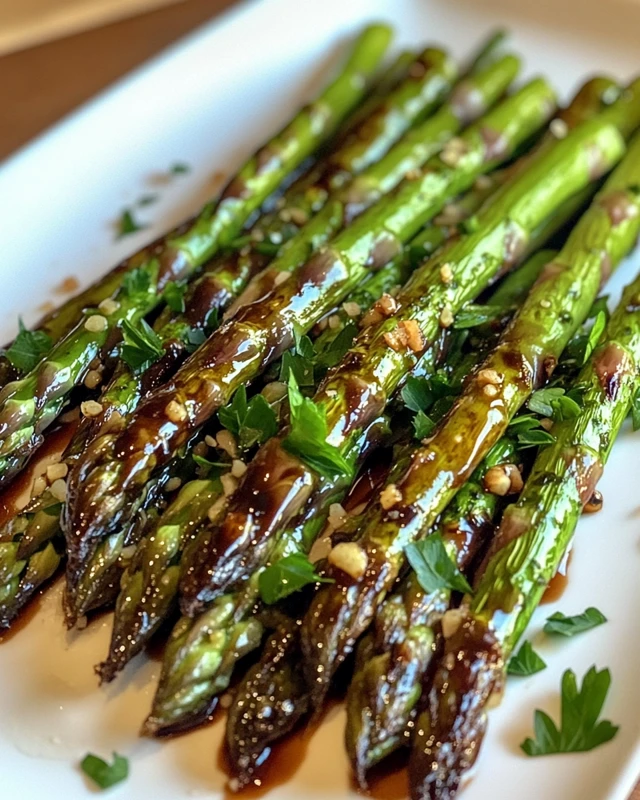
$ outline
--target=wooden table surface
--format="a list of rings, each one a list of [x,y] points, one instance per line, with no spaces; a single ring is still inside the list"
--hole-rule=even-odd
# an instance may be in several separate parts
[[[236,0],[188,0],[182,3],[23,51],[0,57],[0,104],[3,120],[0,130],[0,161],[66,114],[115,80],[187,33],[233,4]],[[639,784],[629,800],[640,800]]]

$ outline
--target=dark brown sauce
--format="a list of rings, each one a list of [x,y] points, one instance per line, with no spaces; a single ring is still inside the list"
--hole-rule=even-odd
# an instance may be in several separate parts
[[[298,728],[285,738],[275,743],[267,760],[261,770],[257,783],[248,786],[237,792],[232,791],[229,787],[225,787],[224,800],[244,800],[248,798],[252,800],[259,800],[272,791],[284,785],[293,779],[306,757],[312,738],[334,707],[344,700],[344,697],[334,697],[328,700],[321,719],[310,723]],[[224,742],[219,750],[218,765],[223,773],[231,775]]]
[[[567,550],[560,564],[556,573],[549,583],[541,600],[541,604],[547,604],[552,603],[560,599],[567,587],[569,579],[568,573],[572,555],[572,550]]]
[[[407,767],[408,750],[398,750],[381,764],[373,769],[369,776],[369,788],[365,795],[377,800],[407,800],[409,796],[409,783]]]
[[[29,496],[34,479],[43,472],[42,465],[44,459],[51,458],[58,454],[63,452],[70,440],[76,427],[75,423],[69,423],[47,433],[45,441],[30,463],[0,495],[0,525],[4,524],[9,519],[21,510],[16,504],[24,496]]]
[[[257,800],[273,790],[282,786],[292,780],[305,759],[309,745],[315,729],[298,730],[281,742],[276,744],[266,762],[258,783],[252,784],[238,792],[232,791],[229,787],[225,787],[225,800],[244,800],[248,797],[252,800]],[[230,774],[226,756],[226,749],[223,744],[220,749],[218,764],[221,770],[226,774]]]

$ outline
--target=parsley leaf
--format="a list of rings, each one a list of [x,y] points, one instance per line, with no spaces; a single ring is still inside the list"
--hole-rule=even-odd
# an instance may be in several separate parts
[[[422,440],[431,436],[435,427],[435,422],[426,414],[422,411],[419,411],[414,417],[412,422],[414,430],[415,439]]]
[[[431,407],[434,401],[434,392],[432,391],[430,381],[424,378],[409,376],[401,391],[401,396],[404,403],[409,410],[416,412],[424,412]]]
[[[121,348],[121,357],[134,372],[139,374],[144,371],[164,354],[164,350],[161,339],[145,321],[141,319],[136,327],[128,320],[124,320],[122,325],[123,337],[123,344]]]
[[[605,319],[608,321],[610,314],[608,304],[609,296],[601,296],[596,299],[587,315],[587,319],[592,319],[597,317],[601,312],[605,314]]]
[[[81,762],[81,769],[99,788],[103,790],[111,787],[121,782],[127,778],[129,774],[129,761],[124,757],[114,752],[113,755],[113,763],[109,764],[101,758],[93,754],[87,754]]]
[[[187,284],[179,284],[170,280],[165,288],[163,294],[163,298],[171,310],[177,313],[182,313],[185,309],[185,303],[184,298],[187,288]]]
[[[513,655],[509,661],[507,669],[507,673],[511,675],[522,676],[529,676],[545,669],[547,665],[544,661],[534,650],[530,642],[526,640],[517,653]]]
[[[544,711],[536,710],[534,718],[535,739],[528,738],[521,744],[521,748],[528,756],[540,756],[558,753],[586,752],[613,739],[620,729],[607,720],[598,721],[611,683],[611,676],[608,668],[598,672],[593,665],[585,675],[580,689],[578,689],[575,673],[568,669],[562,676],[561,695],[561,721],[560,729]]]
[[[31,371],[52,348],[52,340],[47,334],[41,331],[31,331],[26,328],[21,318],[19,318],[19,331],[18,335],[10,347],[5,350],[4,354],[13,366],[25,373]]]
[[[329,342],[325,348],[319,350],[315,358],[315,366],[325,370],[331,368],[340,362],[352,345],[358,331],[357,327],[353,321],[348,321],[336,336]]]
[[[175,175],[180,174],[184,174],[190,172],[190,166],[183,162],[175,162],[170,168],[170,173]]]
[[[129,296],[140,294],[147,292],[151,285],[151,277],[148,270],[143,267],[138,267],[127,272],[123,278],[122,285],[124,293]]]
[[[219,410],[218,415],[221,424],[235,436],[241,449],[246,450],[256,444],[261,444],[277,432],[277,417],[275,412],[263,395],[257,394],[248,401],[245,387],[241,386],[234,394],[231,403]]]
[[[581,614],[573,616],[565,616],[562,612],[557,612],[548,618],[543,629],[548,634],[554,634],[569,637],[588,631],[606,622],[607,618],[596,607],[589,607]]]
[[[442,589],[449,589],[464,592],[471,592],[471,587],[450,556],[440,533],[434,533],[417,542],[408,544],[405,549],[406,556],[417,577],[418,581],[425,592],[429,593]]]
[[[596,317],[592,328],[588,335],[582,364],[585,364],[589,359],[597,346],[606,327],[607,318],[603,311],[599,311]]]
[[[528,408],[533,412],[539,414],[544,417],[548,417],[558,422],[577,417],[581,409],[581,405],[572,397],[566,394],[564,389],[559,387],[539,389],[531,395],[527,404]]]
[[[290,372],[288,383],[288,393],[290,409],[290,432],[283,441],[283,447],[324,477],[331,479],[338,478],[351,479],[354,469],[337,447],[327,443],[328,431],[325,408],[301,394],[293,372]]]
[[[205,342],[207,338],[206,334],[201,328],[189,327],[184,337],[189,352],[194,352],[199,346]]]
[[[555,438],[553,434],[541,428],[539,429],[530,429],[518,433],[517,438],[519,444],[522,448],[533,446],[544,446],[555,442]]]
[[[508,310],[504,306],[483,304],[484,305],[469,304],[458,312],[454,320],[453,329],[467,329],[490,323],[502,318]]]
[[[284,354],[281,362],[280,377],[280,381],[287,381],[290,374],[294,375],[298,386],[308,387],[314,385],[314,365],[315,351],[312,342],[307,335],[300,336],[296,335],[295,338],[296,343],[293,351],[288,351]]]
[[[259,576],[259,590],[262,601],[267,604],[271,605],[297,591],[306,585],[317,582],[326,583],[334,583],[332,579],[322,577],[315,572],[314,566],[303,553],[294,553],[279,560],[265,568]]]
[[[122,212],[117,224],[117,238],[122,238],[142,230],[145,226],[138,223],[135,219],[131,210],[125,208]]]

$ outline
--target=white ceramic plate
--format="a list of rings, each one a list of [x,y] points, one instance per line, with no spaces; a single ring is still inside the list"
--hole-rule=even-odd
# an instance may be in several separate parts
[[[625,79],[638,67],[637,33],[640,28],[640,6],[615,1],[541,0],[522,9],[512,0],[266,0],[250,3],[194,35],[83,108],[0,168],[1,340],[15,331],[17,313],[34,322],[38,305],[52,298],[52,288],[70,274],[85,284],[134,248],[197,208],[211,192],[218,172],[228,173],[322,83],[324,67],[335,60],[337,47],[367,20],[384,17],[396,24],[399,43],[445,42],[461,56],[492,26],[509,25],[530,72],[545,71],[565,96],[587,74],[603,70]],[[510,680],[505,701],[492,716],[479,767],[464,794],[465,800],[625,800],[640,772],[640,682],[636,679],[640,657],[640,501],[637,489],[639,439],[627,430],[618,442],[602,482],[606,510],[580,523],[568,590],[559,602],[537,613],[529,630],[549,669],[529,679]],[[58,589],[47,594],[40,612],[23,632],[0,647],[0,798],[60,800],[91,796],[76,765],[87,750],[106,755],[115,750],[131,758],[131,778],[114,792],[122,800],[176,800],[197,796],[222,797],[225,778],[216,766],[222,723],[168,744],[139,740],[136,731],[148,708],[159,665],[140,657],[114,685],[98,690],[91,667],[105,654],[110,620],[98,621],[82,634],[65,635],[61,625]],[[517,746],[532,730],[533,709],[540,706],[557,715],[560,676],[570,666],[581,676],[592,663],[612,669],[613,686],[605,711],[622,728],[614,742],[587,755],[526,759]],[[350,796],[347,763],[341,744],[344,717],[337,709],[315,735],[293,779],[269,795],[284,800],[307,798],[342,800]],[[110,223],[122,208],[151,188],[152,178],[177,160],[189,162],[195,169],[161,188],[162,201],[144,211],[151,228],[115,244]],[[557,608],[575,614],[594,604],[606,614],[610,622],[581,637],[557,643],[537,637],[545,617]],[[640,264],[639,258],[621,268],[611,286],[614,295]]]

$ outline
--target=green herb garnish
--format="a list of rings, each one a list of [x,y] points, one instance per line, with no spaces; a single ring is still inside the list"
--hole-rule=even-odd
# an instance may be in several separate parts
[[[4,354],[13,366],[25,373],[31,371],[52,348],[52,340],[47,334],[41,331],[31,331],[26,328],[21,318],[19,318],[19,331],[18,335],[10,347],[5,350]]]
[[[256,444],[261,444],[277,432],[277,417],[275,412],[263,395],[258,394],[247,400],[246,388],[242,385],[234,394],[231,403],[219,410],[218,415],[221,424],[235,436],[241,449],[245,450]]]
[[[125,294],[129,296],[145,293],[149,291],[151,284],[151,277],[149,271],[144,267],[138,267],[126,273],[122,281],[122,288]]]
[[[176,175],[180,174],[184,174],[190,172],[191,168],[189,165],[183,162],[175,162],[170,168],[170,173]]]
[[[578,689],[575,673],[568,669],[563,675],[561,687],[561,721],[559,729],[547,713],[540,710],[535,710],[534,723],[535,739],[528,738],[521,744],[521,748],[528,756],[540,756],[561,753],[572,753],[589,751],[613,739],[620,729],[607,720],[598,721],[611,683],[611,676],[608,668],[598,672],[593,665],[585,675],[580,689]]]
[[[408,545],[405,549],[405,553],[410,564],[416,574],[418,581],[425,592],[430,593],[438,590],[447,589],[462,592],[471,592],[471,587],[452,559],[448,551],[440,533],[434,533],[422,540]]]
[[[435,422],[426,414],[422,411],[419,411],[414,417],[412,423],[414,430],[414,435],[417,440],[422,440],[431,436],[435,428]]]
[[[538,390],[533,393],[529,399],[527,405],[532,412],[539,414],[544,417],[548,417],[558,422],[577,417],[581,410],[581,405],[571,396],[565,393],[565,389],[558,387],[551,387]]]
[[[324,578],[315,572],[314,566],[303,553],[294,553],[279,560],[264,569],[259,577],[259,590],[262,601],[269,605],[273,604],[295,592],[307,585],[318,582],[327,583],[333,583],[332,579]]]
[[[597,346],[606,327],[607,319],[606,315],[603,311],[599,311],[595,318],[594,323],[588,335],[583,358],[583,365],[587,362],[591,356],[594,350]]]
[[[468,304],[454,317],[453,329],[467,329],[494,322],[504,317],[507,310],[504,306],[496,305],[482,305]]]
[[[571,616],[565,616],[562,612],[557,612],[548,618],[544,626],[544,631],[548,634],[558,635],[569,637],[588,631],[606,622],[607,618],[596,607],[589,607],[582,614]]]
[[[185,311],[185,301],[184,299],[187,288],[187,284],[179,284],[170,280],[167,284],[163,292],[163,298],[171,310],[177,313],[181,313]]]
[[[145,371],[149,366],[157,361],[164,353],[161,339],[145,321],[141,319],[136,326],[128,320],[124,320],[122,325],[123,339],[121,350],[121,356],[124,362],[137,374]]]
[[[129,774],[129,763],[128,759],[114,752],[113,755],[113,763],[110,764],[94,754],[87,754],[81,762],[81,769],[100,789],[104,790],[113,786],[125,780]]]
[[[122,238],[126,236],[137,232],[145,228],[145,226],[138,223],[135,219],[131,210],[125,208],[122,212],[117,224],[117,238]]]
[[[305,463],[324,477],[331,479],[337,478],[351,480],[353,473],[352,465],[347,461],[338,448],[328,443],[328,427],[326,417],[326,410],[322,404],[318,404],[301,394],[293,372],[290,372],[288,382],[288,393],[290,409],[290,430],[282,445],[287,451],[301,459]]]
[[[544,661],[534,650],[530,642],[526,640],[517,653],[513,655],[509,661],[507,669],[507,674],[518,676],[530,676],[545,669],[547,665]]]

